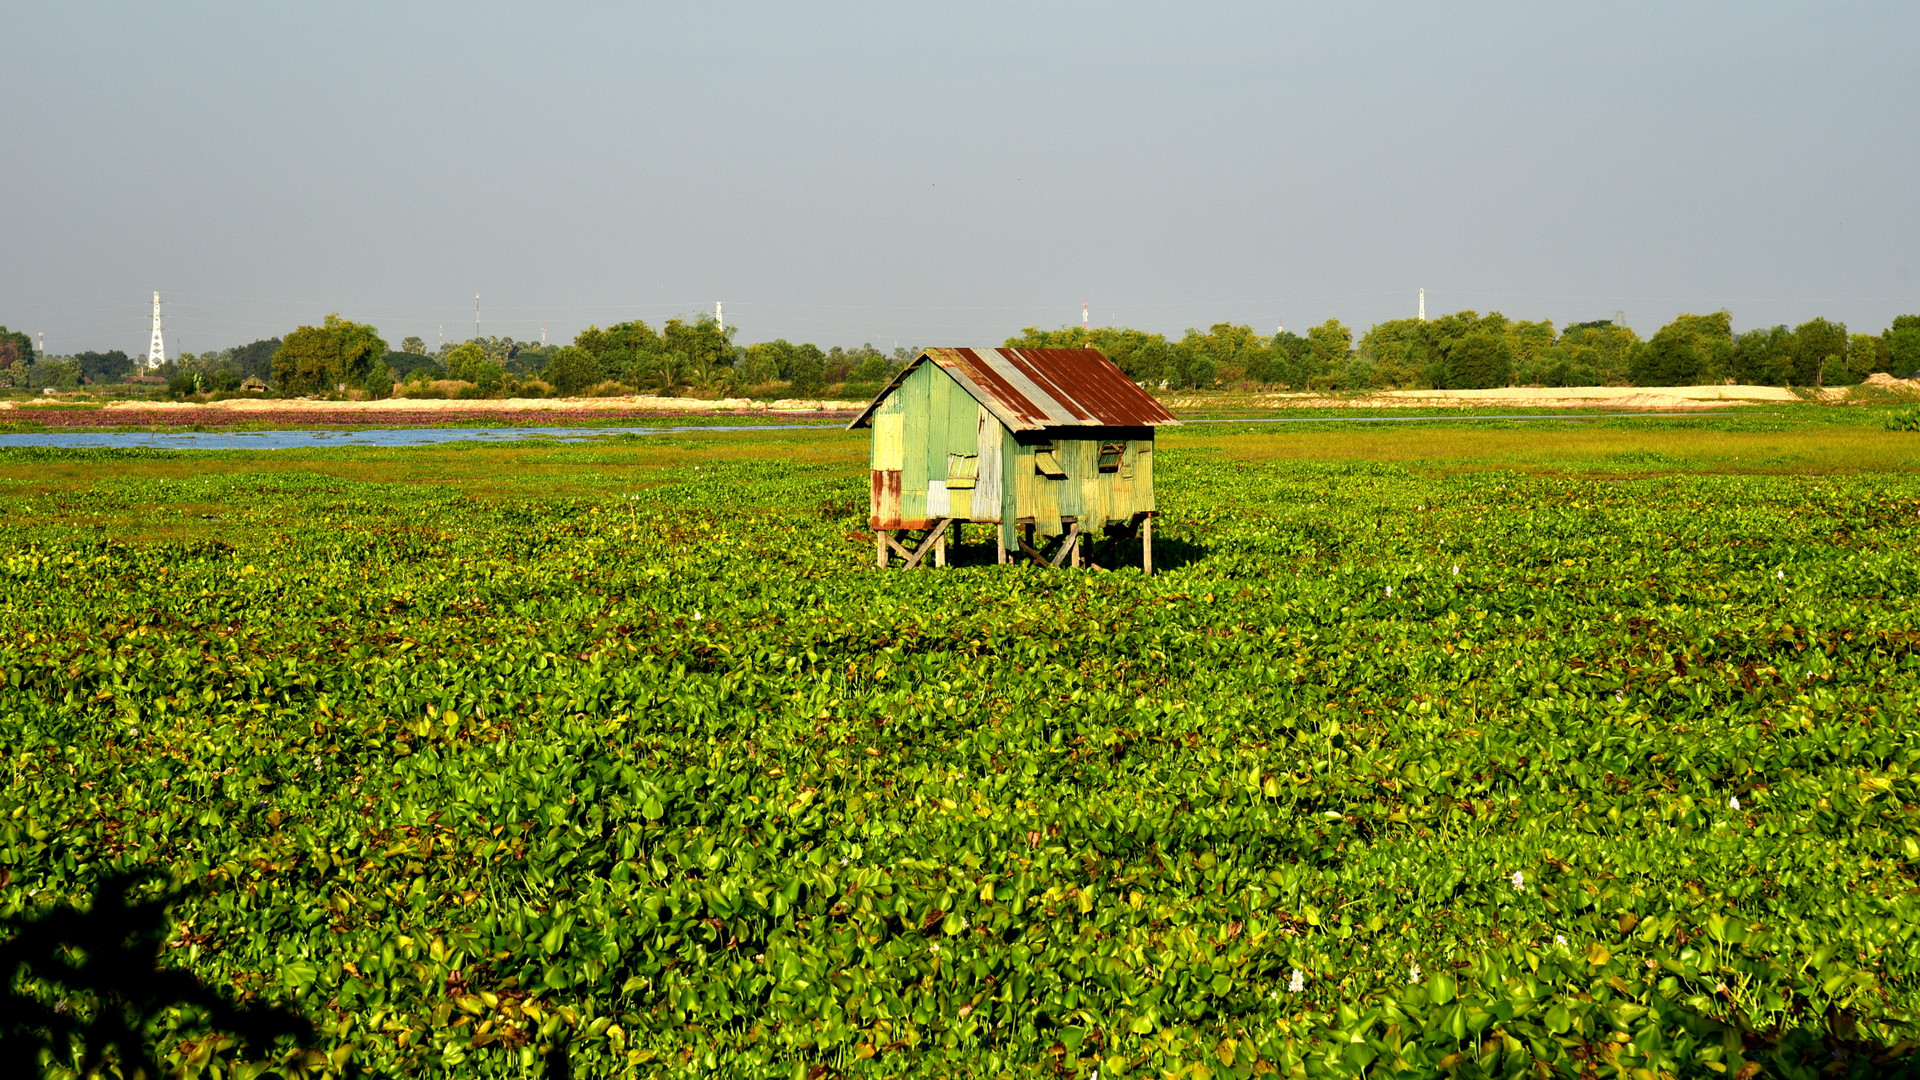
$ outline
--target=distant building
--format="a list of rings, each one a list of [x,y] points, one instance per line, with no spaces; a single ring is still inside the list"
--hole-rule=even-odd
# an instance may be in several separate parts
[[[1143,568],[1151,573],[1151,529],[1155,511],[1152,464],[1155,428],[1178,421],[1096,349],[934,348],[926,350],[899,372],[849,427],[872,428],[870,522],[875,533],[876,565],[886,567],[895,551],[914,567],[931,551],[936,565],[945,565],[947,531],[968,523],[993,524],[999,563],[1024,557],[1045,565],[1082,564],[1088,539],[1141,537]],[[912,551],[895,540],[894,532],[927,530]],[[1050,558],[1041,548],[1047,537],[1062,537]]]

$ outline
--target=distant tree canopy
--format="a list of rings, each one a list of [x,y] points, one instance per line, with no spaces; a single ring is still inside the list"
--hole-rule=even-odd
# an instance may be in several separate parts
[[[811,343],[796,345],[783,338],[770,342],[758,343],[746,347],[741,363],[742,381],[749,385],[758,385],[777,380],[789,380],[791,394],[802,397],[818,394],[825,385],[828,355]]]
[[[576,344],[560,347],[549,360],[544,372],[544,379],[563,395],[573,396],[603,380],[604,372],[599,357],[585,347]]]
[[[275,337],[255,341],[232,349],[227,357],[229,366],[240,379],[257,378],[265,382],[273,381],[273,357],[283,343],[281,338]]]
[[[1604,319],[1572,323],[1557,334],[1551,321],[1513,321],[1498,312],[1461,311],[1427,320],[1398,318],[1373,325],[1355,344],[1351,331],[1334,319],[1298,335],[1284,330],[1267,338],[1242,325],[1221,324],[1171,340],[1159,334],[1126,328],[1028,328],[1004,343],[1011,347],[1096,347],[1142,385],[1169,388],[1249,383],[1303,390],[1390,388],[1485,388],[1509,386],[1664,385],[1735,382],[1772,385],[1856,383],[1876,371],[1920,374],[1920,316],[1902,315],[1883,335],[1849,334],[1845,325],[1818,318],[1791,329],[1782,326],[1734,334],[1729,311],[1680,315],[1643,342],[1631,328]]]
[[[336,313],[328,315],[320,327],[303,326],[288,334],[271,359],[275,386],[288,393],[305,393],[331,391],[341,384],[359,385],[375,363],[390,350],[374,327],[341,319]]]
[[[456,346],[444,353],[442,359],[449,379],[473,382],[477,381],[479,366],[488,361],[488,354],[479,342],[471,341]]]
[[[90,384],[113,383],[122,382],[134,373],[134,363],[127,354],[119,350],[112,350],[104,353],[91,351],[76,354],[70,359],[78,365],[80,378]]]
[[[1681,314],[1654,334],[1634,355],[1629,367],[1629,377],[1636,386],[1676,386],[1724,382],[1729,371],[1735,347],[1729,312],[1723,310],[1709,315]]]
[[[1899,377],[1908,378],[1920,376],[1920,315],[1904,315],[1895,317],[1890,328],[1882,337],[1886,346],[1887,364],[1886,370]]]
[[[713,318],[703,315],[690,322],[677,317],[668,320],[657,334],[645,321],[620,322],[605,329],[592,326],[576,335],[573,345],[593,357],[602,378],[665,394],[672,394],[689,387],[714,387],[739,380],[734,367],[737,352],[731,342],[738,328],[720,326]],[[569,357],[563,364],[563,372],[579,369],[579,358]],[[558,353],[548,363],[548,381],[558,387],[551,372]]]
[[[1467,310],[1432,318],[1386,320],[1359,335],[1335,318],[1300,333],[1282,330],[1269,336],[1232,322],[1187,331],[1177,338],[1127,327],[1028,327],[1004,342],[1011,347],[1098,348],[1135,381],[1157,390],[1246,385],[1309,391],[1599,385],[1672,385],[1733,382],[1769,385],[1845,385],[1879,372],[1920,378],[1920,315],[1900,315],[1881,335],[1858,333],[1826,318],[1735,332],[1729,311],[1678,315],[1644,341],[1630,328],[1606,319],[1573,322],[1557,333],[1551,321],[1523,321]],[[737,347],[735,327],[723,328],[709,316],[669,319],[657,330],[640,319],[586,328],[564,347],[491,336],[443,345],[431,356],[420,337],[404,338],[400,351],[391,351],[376,329],[332,314],[320,325],[218,352],[179,355],[154,369],[194,390],[231,389],[248,377],[268,377],[282,393],[326,392],[342,384],[365,390],[378,363],[393,380],[445,376],[475,384],[468,393],[515,393],[537,374],[561,394],[584,394],[605,383],[659,394],[756,392],[814,398],[837,386],[847,395],[868,396],[921,350],[896,347],[890,357],[869,344],[828,349],[781,339]],[[40,358],[27,335],[0,327],[0,388],[122,382],[133,370],[133,360],[119,350]]]
[[[1793,380],[1796,385],[1810,386],[1823,385],[1829,381],[1825,376],[1830,373],[1844,372],[1844,360],[1848,346],[1847,328],[1844,323],[1833,322],[1823,318],[1815,318],[1794,328],[1795,350]]]
[[[26,384],[36,356],[32,340],[28,334],[9,330],[0,324],[0,387]]]

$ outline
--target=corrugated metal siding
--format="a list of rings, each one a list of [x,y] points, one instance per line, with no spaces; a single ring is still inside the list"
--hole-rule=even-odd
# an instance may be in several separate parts
[[[1020,464],[1019,447],[1014,433],[1000,425],[996,418],[995,425],[999,433],[1002,484],[1001,491],[1001,525],[1002,539],[1005,549],[1010,552],[1018,550],[1015,536],[1018,519],[1025,513],[1021,508],[1018,472]]]
[[[871,474],[870,517],[870,527],[877,529],[896,529],[901,527],[900,514],[901,472],[897,470],[873,470]]]
[[[904,430],[904,417],[899,410],[899,401],[888,402],[890,407],[874,417],[871,462],[871,468],[883,470],[901,470],[904,466],[905,453]]]
[[[1135,513],[1146,513],[1156,511],[1153,482],[1153,445],[1150,441],[1138,444],[1134,480],[1135,495],[1133,508]]]
[[[970,520],[996,522],[1001,521],[1002,482],[1001,439],[1002,429],[998,421],[988,410],[975,404],[975,434],[978,457],[976,472],[976,483],[970,503]]]
[[[904,430],[906,453],[902,475],[901,505],[900,509],[901,527],[910,529],[923,528],[927,522],[927,483],[930,478],[928,467],[928,450],[932,388],[936,368],[923,366],[914,370],[911,376],[898,390],[905,419]]]

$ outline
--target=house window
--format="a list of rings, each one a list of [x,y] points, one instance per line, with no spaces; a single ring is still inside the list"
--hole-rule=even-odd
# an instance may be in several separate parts
[[[1036,473],[1053,478],[1064,478],[1066,473],[1059,460],[1057,446],[1053,443],[1044,443],[1036,445],[1034,458]]]
[[[1126,449],[1126,443],[1122,442],[1100,443],[1098,465],[1099,472],[1119,472]]]
[[[948,453],[946,488],[951,489],[971,489],[976,487],[979,467],[979,459],[977,454],[968,454]]]

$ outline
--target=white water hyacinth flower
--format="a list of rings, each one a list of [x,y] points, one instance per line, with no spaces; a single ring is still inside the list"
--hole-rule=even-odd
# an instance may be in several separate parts
[[[1304,976],[1302,971],[1297,969],[1292,969],[1291,976],[1288,986],[1289,993],[1300,993],[1304,991]]]
[[[1392,586],[1386,586],[1386,596],[1391,598],[1392,594]]]
[[[1460,568],[1456,565],[1452,567],[1452,576],[1458,576],[1460,572]]]
[[[1410,966],[1409,975],[1409,982],[1415,984],[1421,983],[1423,977],[1423,973],[1417,961]]]
[[[1564,946],[1567,945],[1567,940],[1564,934],[1556,934],[1554,940],[1556,945]]]
[[[1784,570],[1776,570],[1776,579],[1780,580],[1784,580]]]
[[[1525,891],[1525,880],[1522,871],[1514,871],[1510,879],[1513,889],[1517,892]]]
[[[1730,797],[1728,805],[1730,809],[1736,811],[1740,810],[1742,805],[1737,795]]]

